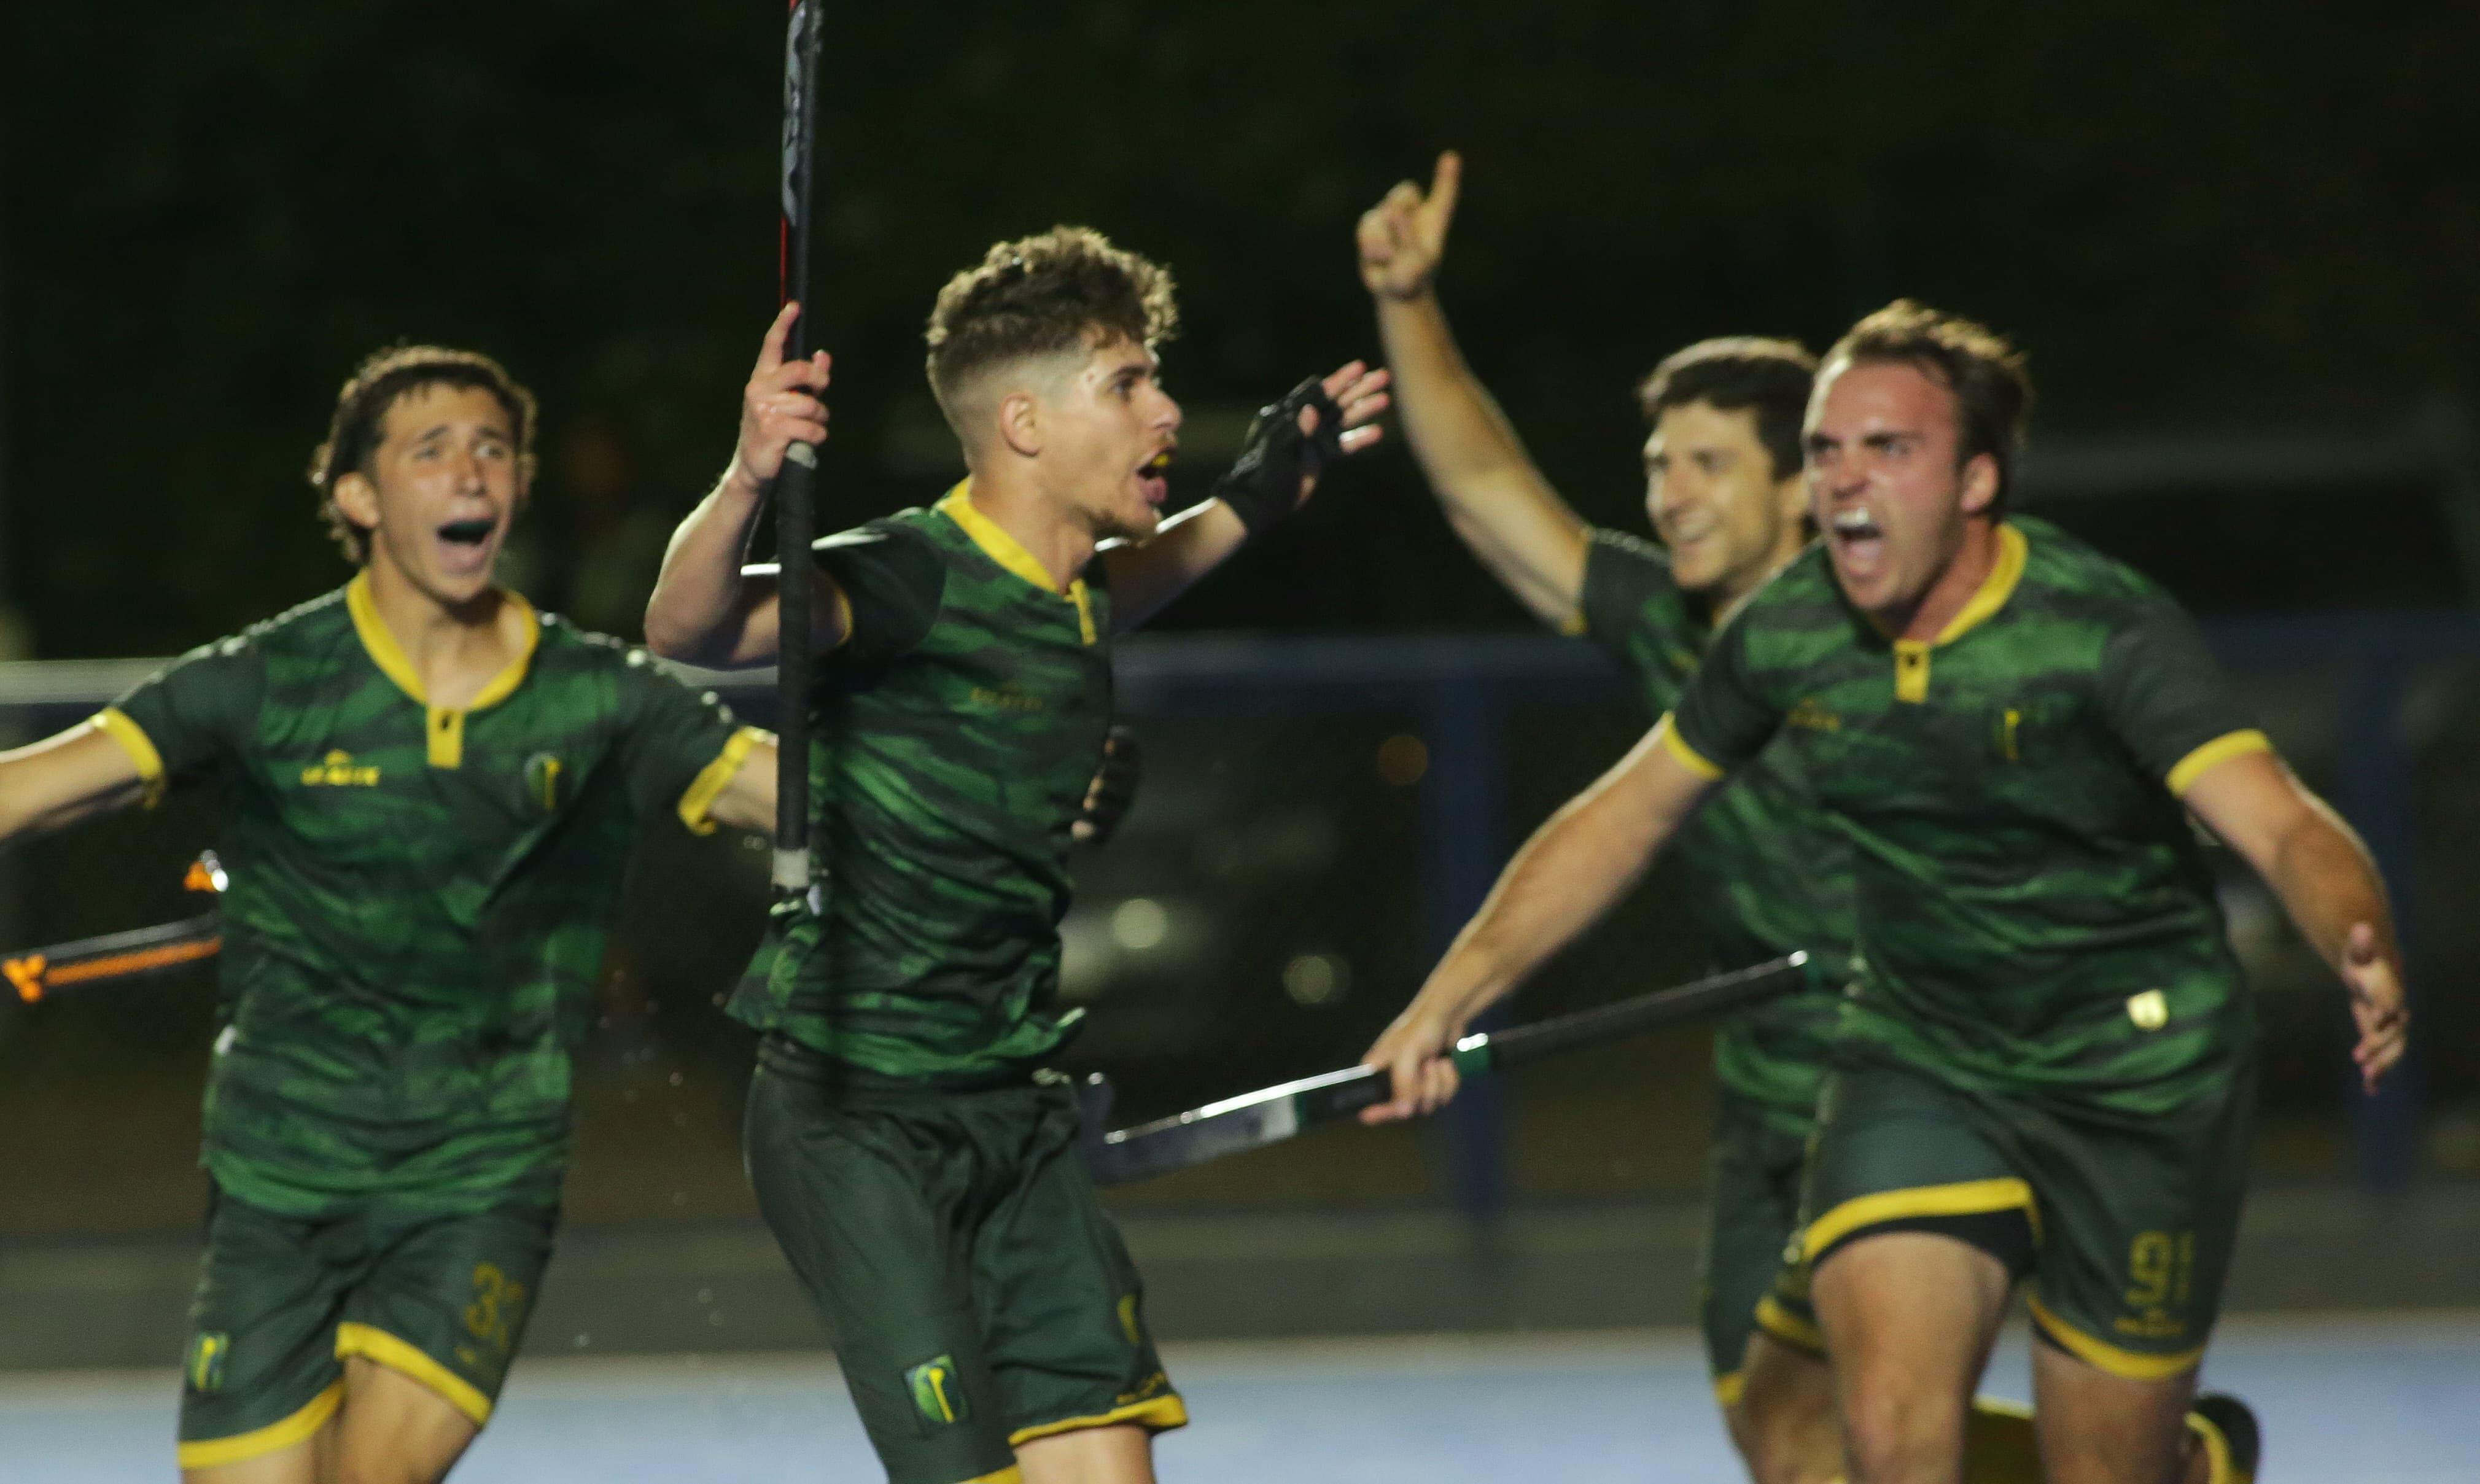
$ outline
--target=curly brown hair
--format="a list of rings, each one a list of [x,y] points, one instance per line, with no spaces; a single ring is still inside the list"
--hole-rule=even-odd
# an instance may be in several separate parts
[[[318,497],[320,516],[346,555],[356,567],[368,564],[371,532],[348,519],[333,499],[335,483],[349,473],[370,473],[371,461],[382,440],[386,415],[400,397],[431,386],[484,390],[496,397],[509,416],[521,488],[530,483],[535,469],[536,400],[529,389],[514,380],[500,363],[483,353],[430,345],[398,345],[377,350],[363,361],[340,390],[326,437],[312,453],[307,474]]]
[[[1947,387],[1956,397],[1958,429],[1957,468],[1982,453],[1991,456],[1998,471],[1998,490],[1987,513],[2002,516],[2010,502],[2034,394],[2023,352],[2002,336],[1974,320],[1907,299],[1899,299],[1859,320],[1826,354],[1827,366],[1865,362],[1909,364]]]
[[[955,275],[940,291],[925,331],[927,376],[942,409],[956,425],[955,396],[979,373],[1010,361],[1047,356],[1122,338],[1151,349],[1177,334],[1178,319],[1172,273],[1160,264],[1115,245],[1094,229],[1063,224],[1044,233],[992,245],[979,264]]]

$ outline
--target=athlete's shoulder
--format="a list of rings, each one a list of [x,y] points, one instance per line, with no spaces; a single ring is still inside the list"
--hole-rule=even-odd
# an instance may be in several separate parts
[[[2073,612],[2085,621],[2133,620],[2178,604],[2166,589],[2135,568],[2049,522],[2029,517],[2013,517],[2008,521],[2027,545],[2023,583],[2043,605]]]
[[[1762,585],[1743,605],[1743,613],[1763,623],[1813,624],[1822,617],[1838,625],[1846,621],[1840,591],[1824,543],[1813,540]]]
[[[540,669],[613,669],[642,666],[652,662],[644,648],[608,633],[585,628],[564,615],[538,609],[535,614],[537,628],[533,664]]]
[[[886,563],[919,567],[946,565],[950,553],[969,544],[953,522],[934,510],[910,507],[816,539],[813,546],[814,556],[822,561]]]
[[[354,634],[344,588],[337,588],[197,647],[181,657],[186,660],[211,657],[229,660],[323,653]]]
[[[1598,557],[1658,572],[1666,577],[1669,576],[1671,564],[1666,550],[1649,539],[1622,529],[1595,526],[1588,529],[1589,560]]]

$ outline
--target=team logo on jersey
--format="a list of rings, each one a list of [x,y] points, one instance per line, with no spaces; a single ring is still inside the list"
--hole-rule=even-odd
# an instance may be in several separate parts
[[[2126,1002],[2126,1011],[2131,1023],[2139,1029],[2148,1032],[2158,1031],[2168,1023],[2169,1011],[2166,996],[2160,988],[2151,988],[2131,996]]]
[[[537,753],[528,758],[524,767],[524,780],[529,799],[540,805],[546,812],[555,812],[560,807],[567,772],[561,758],[547,753]]]
[[[193,1392],[207,1394],[218,1392],[222,1387],[231,1342],[228,1334],[221,1332],[201,1332],[194,1338],[185,1370],[188,1383]]]
[[[356,765],[350,753],[341,750],[333,750],[326,754],[323,761],[304,769],[301,775],[302,784],[313,786],[376,786],[380,778],[380,769],[375,765]]]
[[[1003,711],[1037,712],[1046,709],[1047,703],[1044,697],[1002,685],[998,687],[973,686],[970,692],[971,699],[976,704]]]
[[[1829,731],[1840,730],[1841,718],[1814,697],[1800,699],[1786,714],[1785,721],[1788,725],[1813,730]]]
[[[951,1355],[943,1354],[904,1371],[904,1379],[923,1429],[965,1421],[970,1415]]]

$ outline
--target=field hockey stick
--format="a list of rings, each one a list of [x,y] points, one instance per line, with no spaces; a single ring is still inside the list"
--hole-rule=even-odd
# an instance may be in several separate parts
[[[24,1004],[37,1004],[61,989],[147,975],[217,956],[221,948],[220,913],[210,911],[186,920],[83,938],[0,957],[0,972]],[[227,879],[212,852],[207,852],[192,864],[184,883],[191,890],[221,892]]]
[[[1089,1129],[1082,1142],[1096,1181],[1103,1186],[1126,1183],[1287,1139],[1307,1128],[1343,1120],[1391,1095],[1391,1077],[1385,1068],[1358,1065],[1268,1087],[1125,1130],[1099,1133],[1090,1111],[1107,1106],[1107,1084],[1088,1084]],[[1798,952],[1769,962],[1504,1031],[1467,1035],[1455,1043],[1450,1059],[1464,1075],[1484,1074],[1569,1049],[1773,1000],[1807,985],[1810,955]]]
[[[788,448],[774,487],[778,560],[779,634],[777,812],[771,878],[779,901],[797,900],[810,887],[809,711],[813,590],[807,566],[815,529],[814,496],[818,452],[813,445],[795,444]],[[787,30],[780,166],[779,301],[799,304],[800,312],[786,335],[785,361],[806,358],[810,352],[809,264],[812,241],[816,92],[822,28],[819,0],[791,0]]]

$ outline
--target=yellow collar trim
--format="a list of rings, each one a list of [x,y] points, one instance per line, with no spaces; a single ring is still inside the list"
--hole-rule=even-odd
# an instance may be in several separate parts
[[[1081,639],[1089,646],[1098,639],[1087,588],[1082,576],[1072,579],[1063,594],[1051,574],[1022,544],[983,513],[970,501],[970,476],[961,481],[937,502],[936,509],[952,520],[986,555],[1007,572],[1048,594],[1071,601],[1077,610]]]
[[[518,653],[503,670],[491,678],[463,709],[431,705],[415,667],[376,609],[366,569],[348,583],[347,604],[357,634],[374,663],[413,701],[425,706],[428,760],[433,767],[452,768],[461,766],[463,720],[467,713],[487,708],[506,700],[522,684],[540,641],[540,624],[536,611],[521,595],[503,589],[504,598],[516,605],[524,631]]]
[[[1978,589],[1932,641],[1893,640],[1896,700],[1910,704],[1925,704],[1928,691],[1931,649],[1950,644],[2001,610],[2019,584],[2028,558],[2028,542],[2019,529],[2011,525],[2001,525],[1998,529],[1999,550],[1991,570]]]
[[[1936,645],[1948,645],[2002,609],[2019,584],[2028,561],[2028,544],[2020,529],[2009,524],[2002,524],[1997,531],[1999,550],[1991,571],[1976,593],[1932,641]]]

